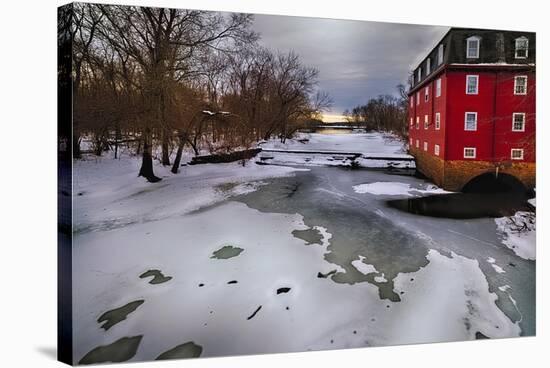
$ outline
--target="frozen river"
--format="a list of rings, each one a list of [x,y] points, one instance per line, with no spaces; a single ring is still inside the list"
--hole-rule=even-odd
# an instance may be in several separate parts
[[[512,321],[518,321],[524,335],[535,335],[535,262],[523,259],[502,244],[493,218],[460,220],[421,216],[405,213],[389,207],[386,200],[404,197],[399,195],[377,195],[356,193],[352,187],[365,183],[380,182],[409,184],[412,188],[424,189],[428,186],[425,181],[410,177],[393,175],[367,170],[351,170],[339,168],[312,168],[307,172],[299,172],[293,177],[277,179],[257,191],[235,199],[263,212],[300,213],[304,218],[304,224],[311,226],[322,226],[332,235],[325,259],[342,267],[346,271],[335,273],[331,280],[340,283],[354,284],[361,282],[370,282],[378,287],[381,298],[396,301],[401,300],[392,281],[400,273],[415,272],[428,264],[427,255],[431,248],[448,257],[452,253],[477,261],[488,282],[490,291],[498,295],[497,304]],[[362,274],[351,263],[363,255],[387,281],[379,282],[375,281],[376,273]],[[497,272],[493,264],[500,265]]]
[[[298,162],[294,167],[232,163],[189,166],[176,176],[158,164],[155,170],[164,179],[155,185],[136,179],[139,160],[130,158],[119,160],[84,161],[76,163],[73,280],[75,362],[89,363],[284,352],[535,335],[535,260],[519,256],[507,246],[493,218],[458,220],[413,215],[388,206],[387,200],[442,193],[427,182],[410,176],[391,175],[380,171],[321,166]],[[332,136],[315,134],[307,135],[313,148],[367,150],[370,145],[377,153],[404,154],[401,143],[377,133]],[[302,147],[306,144],[293,140],[284,144],[269,142],[278,149]]]

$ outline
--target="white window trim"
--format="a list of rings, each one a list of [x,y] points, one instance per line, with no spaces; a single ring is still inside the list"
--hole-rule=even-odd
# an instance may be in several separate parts
[[[514,112],[512,115],[512,131],[517,132],[523,132],[525,131],[526,119],[526,115],[527,114],[523,113]],[[515,119],[516,115],[520,115],[523,116],[523,122],[522,129],[515,129]]]
[[[523,160],[524,158],[524,150],[522,149],[513,148],[512,150],[511,148],[511,160]],[[519,157],[514,157],[513,153],[515,152],[513,151],[517,151],[521,152],[521,156]]]
[[[416,128],[418,131],[419,127],[419,116],[416,116]]]
[[[428,115],[425,115],[424,118],[424,129],[427,130],[429,126],[429,119]]]
[[[420,94],[417,90],[416,97],[416,105],[419,105],[420,103]]]
[[[414,105],[414,98],[412,95],[410,98],[410,107],[412,108]]]
[[[434,147],[434,154],[438,156],[440,155],[440,146],[437,144],[435,144]]]
[[[417,82],[420,82],[422,77],[422,70],[420,66],[417,71]]]
[[[444,53],[444,45],[442,44],[440,44],[438,48],[438,65],[441,65],[443,63]]]
[[[438,78],[436,81],[436,97],[440,97],[442,92],[442,82],[441,78]]]
[[[527,93],[528,77],[525,75],[519,75],[514,77],[514,95],[526,95]],[[523,93],[518,93],[516,92],[517,84],[517,80],[520,78],[524,78],[525,80],[525,89]]]
[[[478,116],[477,112],[465,112],[464,123],[464,130],[467,131],[477,131],[478,120]],[[474,129],[468,129],[467,126],[467,118],[468,114],[475,114],[475,125]]]
[[[469,59],[475,59],[479,58],[480,45],[481,39],[479,36],[472,36],[466,39],[466,58]],[[470,56],[469,53],[470,48],[469,45],[471,41],[477,41],[477,45],[476,52],[475,56]]]
[[[428,142],[426,141],[423,142],[423,147],[424,151],[426,151],[427,153],[428,149]]]
[[[440,130],[441,120],[440,112],[437,112],[435,115],[435,130]]]
[[[523,36],[522,36],[515,39],[515,58],[518,59],[527,59],[528,57],[529,45],[529,41],[527,37]],[[526,45],[525,56],[518,56],[518,41],[520,40],[524,40],[526,41]]]
[[[431,72],[431,59],[428,57],[426,61],[426,75],[429,75]]]
[[[471,95],[477,95],[479,92],[479,75],[466,75],[466,94]],[[475,92],[470,92],[468,91],[469,79],[471,78],[475,78],[476,82],[475,87]]]
[[[429,100],[429,87],[427,87],[429,86],[425,87],[424,100],[426,102],[430,101]]]
[[[416,139],[416,148],[419,148],[419,141],[420,140]]]
[[[410,125],[411,127],[415,124],[413,124],[413,119],[414,118],[410,117]]]
[[[476,149],[475,147],[464,147],[463,153],[463,157],[469,159],[475,159],[477,154]],[[471,150],[469,149],[473,150],[473,156],[466,156],[466,150]]]

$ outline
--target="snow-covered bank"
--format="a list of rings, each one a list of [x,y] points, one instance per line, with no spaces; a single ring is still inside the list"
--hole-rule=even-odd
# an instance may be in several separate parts
[[[525,259],[532,260],[536,260],[536,225],[534,213],[522,211],[517,211],[514,216],[508,217],[504,217],[495,219],[498,230],[502,235],[502,243],[514,251],[515,254]]]
[[[179,174],[171,174],[170,169],[155,162],[155,173],[164,179],[158,183],[152,184],[137,176],[141,162],[139,158],[125,156],[121,159],[104,158],[75,161],[74,166],[74,231],[106,230],[132,224],[158,220],[190,212],[223,200],[229,197],[253,191],[261,184],[263,179],[291,175],[301,169],[277,166],[266,166],[256,165],[251,159],[244,167],[239,163],[207,164],[181,167]]]

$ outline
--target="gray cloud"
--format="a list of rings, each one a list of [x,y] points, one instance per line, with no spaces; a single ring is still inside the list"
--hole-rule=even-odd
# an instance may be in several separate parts
[[[319,88],[329,93],[335,102],[331,114],[339,114],[380,94],[395,94],[397,84],[406,82],[410,70],[415,67],[447,31],[448,27],[328,19],[263,15],[255,15],[254,29],[261,34],[261,42],[264,46],[286,52],[292,50],[299,54],[305,64],[319,69]]]

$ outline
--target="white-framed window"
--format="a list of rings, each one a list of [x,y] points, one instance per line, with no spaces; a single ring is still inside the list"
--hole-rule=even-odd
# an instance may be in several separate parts
[[[419,148],[419,141],[417,138],[416,143],[416,148]]]
[[[409,144],[412,148],[413,143],[413,139],[411,137],[409,140]]]
[[[428,57],[426,61],[426,75],[429,75],[431,72],[431,58]]]
[[[526,95],[527,93],[527,76],[515,76],[514,79],[514,94],[517,95]]]
[[[438,48],[437,61],[438,65],[441,65],[443,63],[444,51],[444,45],[442,44],[440,44]]]
[[[411,128],[413,125],[413,119],[414,118],[410,117],[410,124]]]
[[[438,78],[436,81],[436,97],[440,97],[442,92],[442,83],[441,78]]]
[[[467,43],[466,58],[479,58],[480,41],[480,37],[478,36],[472,36],[466,39]]]
[[[477,75],[467,75],[466,78],[466,94],[470,94],[477,95],[478,93],[479,76]]]
[[[422,70],[420,66],[417,71],[417,82],[420,82],[422,74]]]
[[[440,130],[440,125],[441,121],[440,123],[441,116],[439,112],[435,113],[435,128],[436,130]]]
[[[416,105],[419,105],[420,103],[420,94],[418,91],[416,94]]]
[[[429,87],[425,87],[425,101],[426,103],[429,99]]]
[[[465,128],[463,128],[467,131],[476,131],[477,129],[477,112],[466,112],[465,115]]]
[[[419,129],[419,116],[417,116],[416,119],[416,129]]]
[[[512,131],[521,132],[525,131],[525,113],[513,113],[513,120]]]
[[[410,107],[412,108],[413,107],[413,103],[414,99],[412,95],[410,98]]]
[[[524,59],[528,57],[528,39],[523,36],[516,39],[515,40],[515,58],[518,59]]]
[[[424,141],[423,146],[424,151],[428,151],[428,142]]]
[[[511,149],[511,159],[514,160],[523,160],[524,156],[524,150],[522,149]]]
[[[440,146],[437,144],[435,144],[434,147],[434,154],[438,156],[440,155]]]
[[[466,158],[476,158],[476,148],[472,147],[464,147],[463,157]]]
[[[428,129],[429,123],[429,119],[428,115],[425,115],[424,118],[424,129]]]

